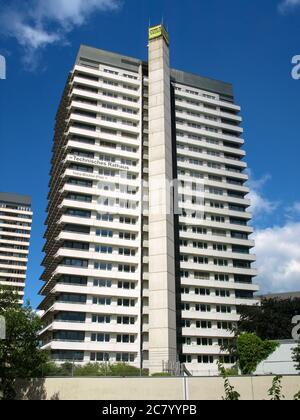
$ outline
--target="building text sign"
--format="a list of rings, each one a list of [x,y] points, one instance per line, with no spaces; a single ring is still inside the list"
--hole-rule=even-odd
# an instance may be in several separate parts
[[[154,27],[149,28],[149,40],[155,39],[160,37],[163,36],[168,45],[169,43],[169,36],[166,30],[163,25],[159,25]]]

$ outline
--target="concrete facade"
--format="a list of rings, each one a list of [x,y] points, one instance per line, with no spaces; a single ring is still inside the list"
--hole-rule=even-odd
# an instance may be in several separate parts
[[[20,195],[0,192],[0,285],[7,286],[18,293],[20,305],[24,303],[24,293],[28,260],[32,220],[31,197]]]
[[[172,146],[171,105],[169,55],[169,48],[163,36],[149,41],[149,359],[152,372],[157,372],[161,370],[161,360],[177,362],[176,327],[176,303],[174,237],[174,220],[170,188],[173,177]]]
[[[74,66],[69,75],[56,118],[44,251],[45,251],[42,294],[44,298],[39,309],[43,311],[45,327],[41,333],[43,348],[48,349],[57,363],[124,362],[153,371],[176,370],[183,363],[193,375],[214,375],[218,373],[218,360],[229,368],[235,361],[220,349],[232,336],[232,328],[239,318],[239,306],[257,304],[253,295],[258,289],[253,280],[257,273],[251,266],[255,259],[251,234],[247,179],[239,105],[235,105],[232,85],[170,68],[168,35],[158,27],[149,41],[149,62],[86,46],[81,46]],[[177,182],[176,216],[173,212],[169,181]]]

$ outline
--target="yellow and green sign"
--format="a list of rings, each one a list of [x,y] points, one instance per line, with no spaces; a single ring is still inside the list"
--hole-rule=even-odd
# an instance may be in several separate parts
[[[163,25],[157,25],[157,26],[149,28],[149,40],[152,40],[158,38],[162,36],[169,45],[169,36],[166,30]]]

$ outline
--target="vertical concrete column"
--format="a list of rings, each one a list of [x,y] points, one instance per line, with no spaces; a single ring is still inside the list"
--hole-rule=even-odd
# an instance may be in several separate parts
[[[175,276],[174,236],[174,222],[172,201],[170,197],[170,187],[172,179],[172,144],[170,75],[169,58],[169,48],[166,34],[163,27],[156,27],[156,36],[149,39],[149,360],[150,372],[161,372],[163,362],[176,362],[176,299]]]

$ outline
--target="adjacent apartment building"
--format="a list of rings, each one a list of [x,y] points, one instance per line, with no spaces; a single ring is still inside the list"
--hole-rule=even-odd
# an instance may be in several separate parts
[[[232,85],[172,69],[169,64],[169,36],[162,25],[149,29],[149,62],[81,45],[74,67],[69,75],[57,115],[56,122],[45,238],[45,252],[41,309],[45,326],[41,334],[44,348],[50,350],[55,361],[92,362],[124,362],[156,372],[176,366],[181,361],[194,375],[216,373],[219,358],[228,367],[235,361],[220,349],[232,336],[231,328],[238,319],[240,305],[251,305],[257,302],[252,295],[259,289],[253,282],[256,272],[252,267],[255,257],[251,251],[255,244],[249,237],[253,231],[249,225],[250,219],[246,167],[239,106],[235,104]]]
[[[27,196],[5,193],[0,192],[0,285],[4,286],[8,286],[18,293],[19,297],[19,303],[23,305],[24,292],[28,259],[32,218],[31,201],[31,197]]]

